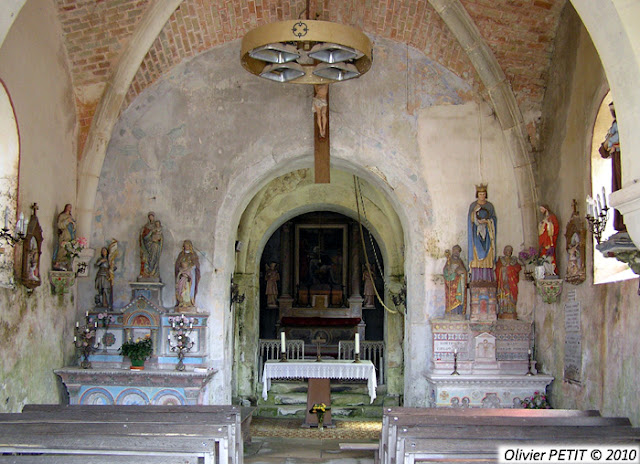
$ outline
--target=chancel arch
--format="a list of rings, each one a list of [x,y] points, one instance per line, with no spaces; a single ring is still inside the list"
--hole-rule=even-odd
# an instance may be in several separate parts
[[[255,395],[255,390],[261,374],[256,372],[257,362],[256,356],[260,329],[260,296],[261,260],[266,246],[273,234],[285,224],[289,224],[297,218],[324,213],[337,228],[344,226],[346,240],[351,246],[356,240],[360,244],[356,199],[353,174],[340,170],[331,170],[331,184],[314,184],[311,169],[301,169],[272,180],[255,195],[245,210],[238,226],[236,260],[234,280],[246,298],[242,304],[236,306],[235,321],[235,359],[234,364],[236,384],[234,395],[245,398]],[[366,229],[365,236],[367,240],[369,230],[378,246],[388,292],[381,285],[378,290],[387,305],[394,309],[390,293],[399,293],[404,279],[404,234],[401,222],[393,207],[384,194],[370,184],[358,178],[366,211],[360,211],[360,217]],[[404,321],[402,315],[387,312],[384,316],[383,334],[386,344],[387,358],[394,360],[387,368],[388,392],[393,395],[402,395],[402,345],[404,337]],[[364,263],[356,262],[358,269],[354,268],[351,255],[346,257],[350,264],[346,267],[344,305],[349,306],[347,299],[353,295],[352,278],[360,280]],[[298,301],[300,297],[293,275],[283,292],[288,291],[292,299]],[[304,306],[308,306],[315,291],[302,288]],[[333,303],[338,306],[338,293],[327,295],[329,306]],[[295,242],[295,227],[289,231],[291,243]],[[295,273],[295,265],[284,272]],[[363,288],[356,288],[357,292],[361,295]],[[369,255],[369,259],[372,263],[375,258]],[[345,253],[351,254],[351,249]]]

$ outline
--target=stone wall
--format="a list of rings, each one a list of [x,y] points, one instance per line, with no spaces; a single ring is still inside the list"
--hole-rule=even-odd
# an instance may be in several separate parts
[[[0,411],[18,412],[25,403],[55,403],[61,398],[61,392],[53,369],[72,362],[72,329],[75,318],[74,293],[58,297],[51,294],[48,278],[54,241],[54,219],[66,203],[74,203],[76,194],[75,111],[64,49],[61,43],[58,23],[50,20],[55,14],[53,2],[27,2],[16,19],[0,50],[0,77],[5,83],[14,106],[20,135],[20,169],[18,199],[18,207],[26,216],[30,214],[29,205],[36,201],[39,206],[38,216],[44,235],[40,270],[44,283],[30,294],[19,284],[13,288],[0,288]]]
[[[637,334],[639,330],[637,280],[605,284],[593,285],[592,237],[588,237],[587,281],[576,287],[565,282],[563,293],[557,304],[546,304],[537,296],[535,301],[536,339],[536,351],[541,370],[554,376],[551,399],[553,407],[601,410],[602,414],[629,416],[635,425],[640,424],[640,362],[637,356],[640,346]],[[598,109],[608,89],[606,78],[595,49],[572,7],[568,6],[563,14],[554,61],[551,69],[555,70],[550,82],[545,102],[544,142],[545,150],[539,157],[538,174],[541,201],[548,202],[560,221],[560,235],[558,241],[560,275],[565,274],[567,264],[564,231],[571,214],[571,201],[576,198],[582,216],[585,212],[584,199],[590,191],[590,169],[591,133]],[[564,308],[569,290],[574,290],[582,311],[582,380],[580,384],[563,382],[565,333],[564,324]]]
[[[272,83],[248,74],[237,63],[237,42],[208,51],[183,64],[141,94],[123,114],[114,131],[101,176],[90,244],[97,249],[113,237],[119,241],[122,254],[116,275],[115,306],[125,305],[129,297],[128,282],[135,279],[139,270],[138,234],[148,211],[154,211],[164,226],[164,249],[161,261],[164,307],[175,305],[173,267],[182,240],[190,238],[199,250],[202,274],[197,305],[210,314],[210,366],[220,370],[212,382],[210,397],[213,402],[231,399],[234,373],[234,311],[246,312],[246,308],[229,308],[229,281],[236,266],[234,246],[243,213],[261,202],[253,200],[263,186],[276,177],[312,166],[312,135],[311,88]],[[397,218],[394,234],[402,236],[404,269],[392,271],[408,275],[408,315],[404,322],[404,360],[394,356],[395,369],[404,370],[404,394],[409,405],[426,404],[426,369],[430,356],[429,317],[443,314],[443,287],[441,277],[445,249],[459,242],[466,253],[466,217],[469,204],[474,200],[475,184],[487,181],[498,216],[498,248],[511,243],[518,250],[523,236],[514,175],[500,126],[484,103],[475,102],[472,90],[461,80],[417,51],[385,39],[376,39],[376,65],[362,78],[331,87],[331,167],[349,175],[356,174],[381,193]],[[82,310],[92,305],[94,269],[90,277],[80,284],[79,301]],[[311,190],[303,194],[307,204],[318,204],[332,195],[319,196]],[[257,268],[241,270],[250,288]],[[322,187],[331,191],[332,183]]]

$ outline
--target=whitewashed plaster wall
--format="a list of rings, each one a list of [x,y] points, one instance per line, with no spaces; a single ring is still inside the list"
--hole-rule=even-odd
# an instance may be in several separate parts
[[[50,20],[57,16],[52,2],[28,2],[21,10],[0,49],[0,78],[5,82],[14,106],[20,134],[20,162],[18,209],[28,216],[31,212],[29,205],[36,201],[39,206],[38,215],[44,236],[40,268],[43,284],[28,295],[25,288],[19,284],[13,289],[0,289],[0,411],[19,411],[25,403],[54,403],[60,400],[60,392],[54,370],[72,362],[72,329],[75,318],[74,290],[64,297],[52,296],[48,281],[53,247],[55,218],[66,203],[74,203],[76,195],[75,109],[68,68],[58,22]]]
[[[558,304],[545,304],[538,296],[535,301],[536,341],[536,354],[542,371],[555,376],[551,391],[552,406],[559,408],[598,409],[605,416],[628,416],[636,427],[640,424],[640,359],[637,355],[640,350],[640,340],[637,335],[640,331],[638,280],[593,285],[593,238],[588,236],[587,253],[587,280],[577,287],[566,283]],[[574,11],[568,9],[562,16],[552,69],[554,69],[545,101],[544,116],[545,120],[544,149],[538,163],[538,177],[540,185],[540,198],[549,204],[558,217],[560,224],[560,233],[557,246],[560,274],[565,275],[567,265],[566,242],[564,235],[567,222],[571,216],[571,201],[576,198],[580,211],[584,215],[584,198],[591,192],[590,171],[591,137],[597,111],[608,90],[605,74],[594,46]],[[563,381],[565,330],[564,310],[568,292],[573,290],[576,294],[576,301],[580,303],[581,311],[582,381],[578,384]]]
[[[229,309],[229,280],[234,268],[234,244],[240,218],[254,195],[274,177],[313,165],[311,88],[268,82],[246,73],[238,64],[239,41],[209,51],[181,65],[146,91],[124,112],[113,133],[101,175],[91,239],[92,247],[99,248],[112,238],[118,239],[124,252],[116,275],[115,304],[122,307],[129,299],[128,281],[135,280],[139,270],[137,236],[149,210],[155,212],[164,225],[165,241],[161,264],[164,306],[173,306],[173,265],[182,240],[191,238],[201,253],[202,276],[197,303],[202,310],[211,313],[209,349],[211,366],[219,370],[212,382],[210,401],[229,401],[233,358],[232,315]],[[408,284],[408,313],[405,323],[405,402],[410,405],[426,404],[426,374],[431,350],[428,318],[444,314],[443,287],[439,278],[444,264],[444,250],[459,242],[465,248],[467,206],[474,200],[476,183],[489,182],[490,196],[498,212],[498,246],[523,242],[515,180],[498,124],[483,104],[473,103],[473,94],[463,81],[415,50],[388,40],[376,39],[376,59],[371,71],[361,78],[331,87],[331,167],[358,175],[389,198],[403,226],[405,267]],[[80,284],[80,304],[83,310],[93,304],[93,268],[91,277]]]

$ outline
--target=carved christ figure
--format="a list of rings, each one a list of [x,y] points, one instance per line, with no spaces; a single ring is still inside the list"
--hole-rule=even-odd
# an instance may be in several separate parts
[[[314,96],[312,104],[312,110],[315,114],[319,132],[320,138],[325,138],[326,134],[328,105],[328,91],[329,87],[328,84],[314,84]]]

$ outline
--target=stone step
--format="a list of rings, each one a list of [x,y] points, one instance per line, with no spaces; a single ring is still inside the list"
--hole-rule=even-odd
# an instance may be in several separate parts
[[[360,419],[364,418],[381,419],[383,411],[382,405],[362,406],[334,406],[332,403],[331,410],[332,417],[338,419]],[[265,405],[258,406],[254,414],[260,417],[267,417],[298,418],[303,419],[306,414],[306,404],[298,405]]]

